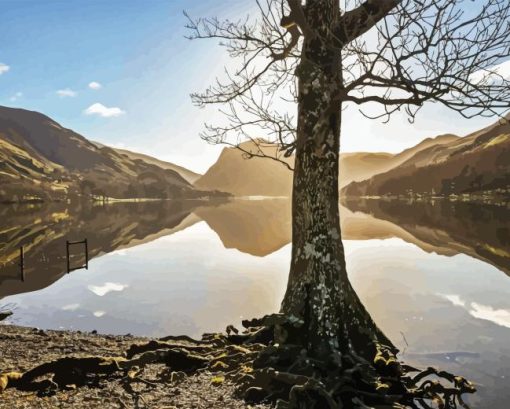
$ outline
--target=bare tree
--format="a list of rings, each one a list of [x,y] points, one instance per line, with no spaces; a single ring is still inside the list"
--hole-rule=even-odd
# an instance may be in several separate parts
[[[510,83],[496,68],[510,55],[510,3],[506,0],[342,0],[257,0],[259,17],[235,22],[215,19],[189,19],[190,39],[218,39],[232,58],[234,68],[203,93],[192,95],[196,105],[220,104],[225,115],[221,125],[207,125],[203,138],[210,142],[239,146],[240,141],[251,139],[257,147],[244,152],[250,156],[265,156],[262,143],[276,143],[281,146],[273,160],[295,154],[292,220],[292,256],[288,286],[281,312],[287,317],[296,317],[301,323],[299,334],[292,338],[291,331],[277,331],[278,345],[301,345],[308,358],[336,363],[341,370],[369,363],[383,373],[396,362],[392,357],[397,351],[377,327],[353,290],[347,276],[339,220],[338,169],[342,112],[347,105],[357,105],[367,117],[390,117],[393,112],[404,110],[412,120],[426,102],[439,103],[456,111],[465,117],[502,114],[510,108]],[[297,104],[297,115],[291,115],[284,108]]]

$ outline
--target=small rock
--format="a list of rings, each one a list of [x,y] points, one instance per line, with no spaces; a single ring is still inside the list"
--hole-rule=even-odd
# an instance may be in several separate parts
[[[211,383],[214,386],[219,386],[223,384],[225,380],[225,377],[223,376],[216,376],[212,378]]]
[[[181,382],[186,378],[186,374],[184,372],[180,372],[180,371],[178,372],[172,372],[171,377],[170,379],[172,383],[176,383]]]
[[[2,321],[9,317],[10,316],[14,314],[12,313],[14,312],[8,310],[0,312],[0,321]]]
[[[229,336],[231,333],[238,334],[239,332],[239,330],[232,325],[228,325],[226,328],[226,331]]]
[[[245,399],[247,403],[249,403],[256,404],[261,402],[267,397],[267,393],[264,389],[257,387],[251,387],[246,390],[245,395]]]
[[[223,362],[221,361],[216,361],[215,363],[211,365],[211,369],[214,370],[225,370],[229,368],[229,366]]]

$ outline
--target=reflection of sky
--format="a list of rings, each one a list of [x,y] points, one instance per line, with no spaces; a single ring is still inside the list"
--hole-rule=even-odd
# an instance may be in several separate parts
[[[506,309],[496,309],[490,306],[484,305],[479,304],[474,302],[470,303],[463,300],[457,295],[444,295],[444,299],[445,298],[450,301],[453,305],[457,306],[462,307],[467,311],[474,317],[480,319],[486,320],[494,323],[498,325],[510,328],[510,310]]]
[[[398,333],[403,330],[402,324],[415,322],[420,326],[429,330],[435,325],[441,325],[442,320],[452,320],[461,315],[463,319],[469,320],[479,326],[496,326],[505,331],[508,326],[510,281],[506,275],[489,265],[464,255],[449,257],[428,254],[414,246],[403,242],[399,239],[387,240],[345,241],[349,273],[353,284],[373,315],[381,315],[380,320],[376,318],[376,322],[383,322],[382,326],[387,325],[386,331]],[[444,336],[434,342],[439,347],[444,340]],[[421,337],[416,337],[416,342],[429,335],[423,333]],[[396,319],[390,315],[398,314],[402,319]],[[428,314],[431,318],[430,322],[424,323]],[[441,311],[441,316],[434,318],[437,311]],[[408,341],[413,339],[413,335],[406,336]],[[453,324],[452,331],[459,329]]]
[[[165,335],[171,333],[186,333],[198,337],[203,331],[222,330],[231,323],[239,324],[240,320],[269,313],[278,310],[285,286],[290,245],[264,258],[247,255],[235,250],[226,250],[213,232],[202,222],[182,231],[133,248],[120,250],[91,261],[89,269],[76,271],[40,291],[5,298],[5,302],[15,301],[18,305],[17,316],[19,324],[56,328],[61,327],[119,333],[132,333],[148,335]]]
[[[124,284],[107,282],[107,283],[97,286],[99,285],[89,285],[88,288],[91,291],[95,294],[101,297],[113,291],[119,292],[124,290],[124,289],[128,287],[128,286]]]
[[[510,376],[510,331],[508,324],[510,279],[494,267],[464,255],[449,257],[426,253],[418,248],[399,239],[384,240],[350,241],[345,242],[349,275],[355,288],[374,319],[401,351],[401,357],[410,364],[439,366],[475,381],[480,391],[472,400],[474,407],[506,408],[507,387]],[[475,404],[483,400],[482,406]]]
[[[290,244],[265,257],[256,257],[231,249],[225,249],[217,235],[202,221],[184,230],[135,247],[114,252],[91,261],[89,270],[74,271],[43,290],[4,298],[3,303],[17,303],[16,323],[30,326],[92,330],[109,333],[128,333],[158,336],[169,334],[186,334],[197,336],[204,332],[222,330],[229,324],[239,325],[241,319],[255,317],[278,310],[286,285]],[[473,401],[491,402],[491,408],[505,408],[501,402],[510,372],[510,279],[494,267],[464,255],[448,257],[426,252],[400,239],[395,238],[383,240],[345,240],[345,245],[349,275],[354,287],[377,323],[401,351],[402,358],[415,366],[436,365],[481,383],[480,392]]]

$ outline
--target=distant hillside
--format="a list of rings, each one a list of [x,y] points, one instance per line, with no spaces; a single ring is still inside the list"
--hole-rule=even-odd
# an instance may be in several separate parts
[[[114,150],[126,156],[131,159],[135,160],[139,159],[144,161],[147,163],[152,164],[164,169],[169,169],[174,171],[178,173],[188,182],[192,184],[203,175],[199,174],[187,169],[183,167],[169,162],[163,161],[158,159],[144,154],[138,153],[123,149],[114,148]]]
[[[230,193],[237,196],[291,196],[292,188],[292,172],[281,163],[267,158],[257,158],[245,159],[243,152],[235,148],[225,148],[215,164],[200,178],[194,183],[197,188],[207,190],[218,190]],[[361,181],[400,165],[421,150],[455,141],[460,137],[453,135],[442,135],[435,138],[427,138],[415,146],[397,154],[361,152],[341,154],[340,167],[340,187],[346,186],[353,181]],[[263,149],[266,155],[276,157],[276,146],[264,145]],[[245,142],[241,146],[245,151],[256,152],[257,148],[253,142]],[[292,168],[294,164],[294,156],[285,160]]]
[[[344,187],[354,181],[363,181],[377,174],[382,173],[399,166],[417,153],[434,146],[444,145],[459,139],[458,135],[446,134],[431,138],[427,138],[416,145],[397,154],[381,153],[345,153],[341,155],[340,174],[340,187]]]
[[[246,159],[241,151],[235,148],[224,148],[214,165],[202,176],[193,185],[199,189],[208,190],[216,190],[230,193],[237,196],[290,196],[292,189],[292,172],[281,163],[267,158],[256,158]],[[268,145],[261,148],[267,156],[276,156],[277,146]],[[259,148],[252,142],[245,142],[240,147],[249,152],[257,152]],[[293,158],[287,158],[289,165],[293,166]]]
[[[14,202],[30,200],[61,200],[73,196],[89,196],[94,195],[118,198],[158,198],[195,197],[203,193],[198,192],[175,170],[160,167],[141,159],[131,158],[107,147],[99,147],[82,136],[62,126],[43,114],[26,110],[0,107],[0,202]]]
[[[504,194],[510,193],[510,124],[508,119],[502,119],[489,127],[462,138],[456,139],[444,144],[431,146],[417,152],[399,166],[359,183],[354,182],[342,190],[344,194],[350,196],[417,195],[436,195],[467,194],[498,191]]]
[[[388,153],[355,152],[353,153],[345,153],[341,154],[339,173],[340,177],[339,185],[342,187],[354,181],[360,181],[368,178],[381,171],[381,169],[388,169],[396,156],[394,154]]]

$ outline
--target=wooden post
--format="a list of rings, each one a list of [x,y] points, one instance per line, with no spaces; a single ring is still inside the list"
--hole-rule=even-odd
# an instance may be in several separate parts
[[[88,250],[88,239],[85,239],[81,241],[76,241],[72,242],[67,240],[66,243],[66,247],[67,267],[67,272],[69,273],[76,270],[84,268],[88,270],[89,259]],[[77,244],[82,244],[84,245],[85,253],[85,264],[81,266],[75,268],[71,268],[70,255],[70,246],[73,245],[79,245]]]
[[[70,273],[70,255],[69,246],[69,242],[70,241],[66,240],[66,250],[67,268],[67,273]]]
[[[89,270],[88,269],[89,258],[88,255],[88,239],[86,239],[84,240],[85,246],[85,269]]]
[[[19,263],[21,275],[21,281],[23,282],[25,281],[24,268],[24,251],[23,246],[20,246],[20,261]]]

